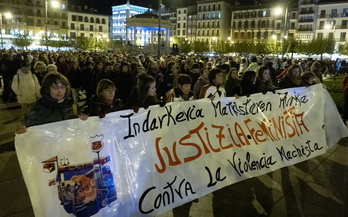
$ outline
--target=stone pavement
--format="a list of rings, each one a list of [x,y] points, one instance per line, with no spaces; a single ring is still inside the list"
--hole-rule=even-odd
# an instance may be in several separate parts
[[[294,217],[348,217],[348,138],[344,138],[325,154],[301,163],[231,185],[201,198],[191,206],[187,205],[176,209],[176,216],[209,217],[241,217],[266,216],[281,217],[285,216]],[[29,197],[20,169],[13,143],[14,130],[20,123],[20,106],[16,103],[5,104],[0,101],[0,217],[27,217],[34,216]],[[173,217],[173,211],[168,211],[159,217]]]

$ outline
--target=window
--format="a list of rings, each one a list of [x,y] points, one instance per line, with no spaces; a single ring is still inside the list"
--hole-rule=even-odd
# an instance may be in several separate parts
[[[341,32],[340,37],[340,41],[345,41],[346,39],[346,32]]]
[[[331,14],[332,17],[337,17],[337,9],[332,9]]]
[[[73,23],[71,23],[71,30],[75,30],[75,24]]]
[[[201,12],[201,6],[199,6],[198,9],[199,12]]]
[[[319,29],[323,29],[324,27],[325,21],[320,21],[319,25]]]
[[[178,23],[177,26],[177,28],[180,28],[180,23]]]
[[[84,24],[80,24],[80,30],[84,30]]]
[[[215,4],[213,4],[213,11],[215,11],[216,7],[215,9]]]
[[[348,8],[344,8],[343,10],[342,17],[348,17]]]
[[[96,18],[96,23],[100,24],[98,23],[100,23],[100,19],[98,18]]]
[[[342,24],[341,28],[344,29],[348,28],[347,27],[347,20],[342,20]]]
[[[104,18],[102,20],[102,24],[106,24],[106,22]]]
[[[76,37],[76,33],[74,32],[70,32],[70,38],[71,38],[75,39]]]
[[[321,10],[320,13],[320,18],[325,18],[326,10]]]
[[[94,31],[94,26],[92,25],[90,25],[90,31]]]
[[[99,32],[103,32],[103,26],[99,26]]]
[[[217,36],[219,36],[219,30],[217,30]]]
[[[323,33],[318,33],[317,36],[318,39],[322,39],[323,37]]]
[[[83,21],[83,17],[82,16],[78,16],[78,21],[81,22]]]
[[[84,17],[84,22],[88,22],[89,18],[88,20],[88,17]]]
[[[333,33],[329,33],[328,38],[328,39],[332,40],[333,38]]]
[[[94,23],[94,18],[92,16],[90,19],[90,23]]]

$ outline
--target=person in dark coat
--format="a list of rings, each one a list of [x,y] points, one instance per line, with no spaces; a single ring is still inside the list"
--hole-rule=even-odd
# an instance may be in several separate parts
[[[233,97],[234,95],[233,91],[240,83],[240,79],[238,77],[238,70],[235,68],[230,68],[232,69],[228,72],[225,85],[226,95],[228,97]]]
[[[120,72],[115,75],[117,75],[116,79],[116,83],[115,83],[118,90],[118,96],[122,101],[126,101],[129,96],[131,91],[133,88],[133,77],[130,71],[130,67],[129,63],[125,62],[124,62],[122,63],[121,64],[121,70]]]
[[[132,109],[136,111],[139,107],[143,107],[146,108],[152,105],[158,104],[158,102],[156,98],[156,80],[151,76],[144,73],[142,73],[137,76],[138,77],[137,81],[137,85],[133,90],[128,98],[126,102],[126,108],[128,108]]]
[[[88,110],[86,113],[90,116],[99,116],[100,118],[104,118],[107,113],[123,110],[125,107],[123,102],[115,97],[116,88],[114,84],[111,80],[107,79],[102,79],[98,84],[97,86],[96,95],[93,96],[90,101],[88,106]]]
[[[256,72],[254,71],[246,71],[243,75],[242,79],[241,80],[240,85],[235,88],[234,92],[234,96],[238,97],[239,96],[247,96],[254,93],[258,92],[258,91],[255,84],[256,82]]]
[[[27,127],[49,123],[71,119],[77,117],[78,115],[77,105],[74,105],[73,101],[68,97],[70,89],[70,84],[67,78],[61,74],[52,72],[46,75],[44,79],[41,87],[40,92],[42,96],[36,103],[34,107],[29,114],[25,126]],[[84,120],[89,117],[85,115],[81,115],[80,119]]]
[[[299,87],[301,82],[301,78],[300,76],[302,72],[302,70],[300,66],[295,64],[296,65],[291,65],[288,69],[288,70],[285,76],[279,81],[278,85],[279,89],[298,87]]]

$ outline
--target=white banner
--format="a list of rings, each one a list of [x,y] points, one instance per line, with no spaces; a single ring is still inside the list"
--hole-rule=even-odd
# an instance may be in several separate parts
[[[155,216],[228,185],[310,159],[324,153],[340,139],[348,135],[347,129],[341,120],[335,105],[327,91],[320,84],[315,86],[280,90],[275,93],[256,94],[249,97],[225,98],[213,101],[206,99],[196,101],[172,103],[167,104],[163,107],[153,106],[146,110],[140,109],[138,113],[128,110],[108,114],[105,118],[91,117],[85,122],[77,119],[53,123],[29,128],[26,133],[16,136],[15,143],[18,157],[34,210],[35,216],[51,216],[53,212],[57,216]]]

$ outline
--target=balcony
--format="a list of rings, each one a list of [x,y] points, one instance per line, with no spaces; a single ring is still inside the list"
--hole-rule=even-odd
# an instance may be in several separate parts
[[[301,23],[305,23],[308,22],[309,23],[315,21],[312,19],[301,19],[297,22]]]
[[[299,3],[302,5],[306,5],[315,4],[314,0],[311,0],[307,1],[309,0],[305,0]]]
[[[313,28],[300,28],[296,31],[298,31],[301,32],[299,31],[304,32],[309,32],[313,31]]]
[[[308,11],[300,11],[301,16],[303,14],[314,14],[314,10],[310,10]]]

